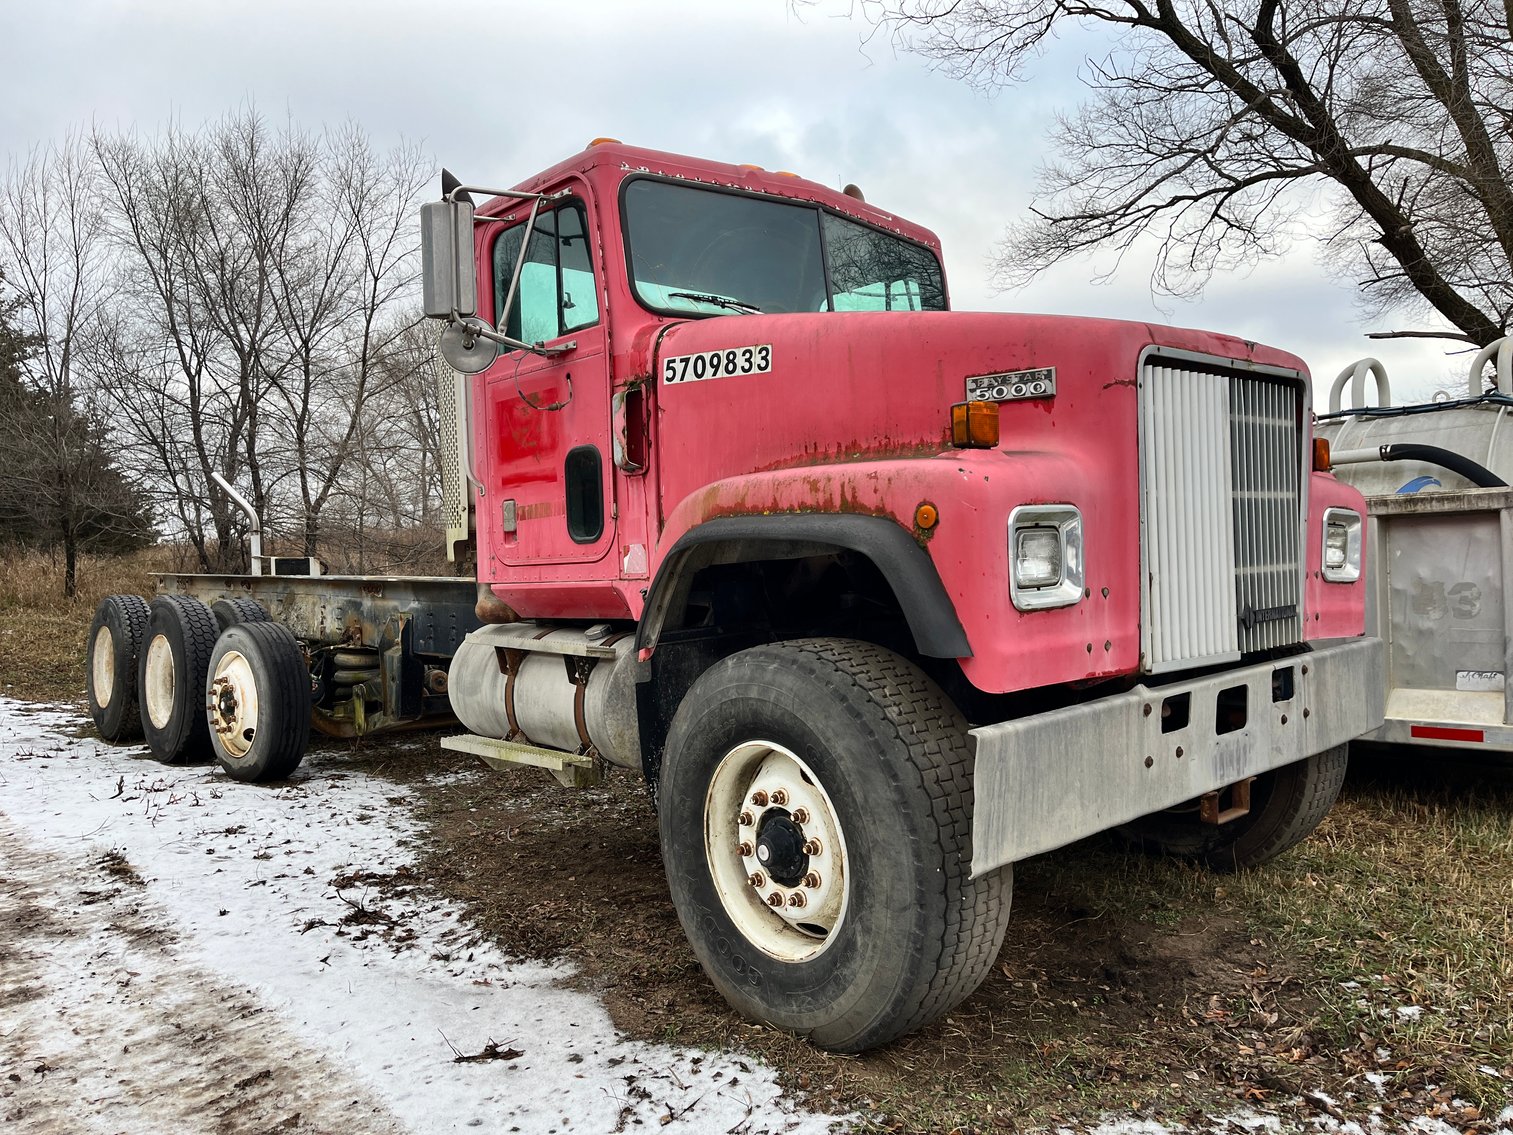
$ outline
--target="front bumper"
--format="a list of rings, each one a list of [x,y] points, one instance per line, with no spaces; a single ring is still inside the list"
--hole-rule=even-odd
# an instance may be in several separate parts
[[[1295,657],[1132,690],[1081,705],[971,730],[976,750],[973,875],[1046,851],[1342,744],[1382,724],[1385,710],[1385,648],[1378,638],[1338,640]],[[1244,688],[1244,725],[1236,726],[1237,686]],[[1230,732],[1218,732],[1221,693]]]

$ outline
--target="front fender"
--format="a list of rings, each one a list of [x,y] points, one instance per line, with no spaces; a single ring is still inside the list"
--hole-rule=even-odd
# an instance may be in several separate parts
[[[638,628],[637,649],[653,649],[669,613],[679,607],[691,578],[709,564],[793,557],[824,549],[848,549],[864,556],[879,568],[898,600],[920,653],[930,657],[957,658],[970,657],[971,647],[954,608],[929,557],[907,531],[888,517],[851,513],[784,513],[721,517],[703,522],[683,533],[663,559],[648,595],[645,612]]]
[[[967,642],[959,654],[964,675],[981,691],[998,693],[1130,671],[1139,665],[1138,522],[1132,485],[1099,476],[1097,463],[1083,465],[1059,453],[1036,450],[949,450],[931,455],[779,469],[717,481],[687,496],[670,511],[653,563],[658,576],[685,535],[715,519],[811,516],[881,518],[927,557]],[[1007,518],[1015,506],[1034,503],[1071,503],[1083,511],[1088,599],[1058,610],[1020,612],[1010,603]],[[939,521],[927,531],[913,522],[920,503],[934,506]],[[895,591],[906,613],[917,599],[914,593]]]

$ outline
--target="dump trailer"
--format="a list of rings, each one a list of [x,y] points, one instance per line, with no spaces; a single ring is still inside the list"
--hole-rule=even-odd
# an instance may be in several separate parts
[[[693,952],[737,1011],[840,1051],[861,1051],[929,1023],[970,994],[992,967],[1006,931],[1013,863],[1116,826],[1139,845],[1232,869],[1269,859],[1308,835],[1336,797],[1349,739],[1382,723],[1382,644],[1364,635],[1363,498],[1316,464],[1309,373],[1296,356],[1229,335],[1110,320],[951,311],[936,235],[863,199],[790,175],[600,141],[511,189],[470,187],[443,171],[442,198],[422,208],[424,308],[439,321],[457,442],[449,549],[471,540],[480,582],[471,617],[436,614],[419,584],[409,613],[366,607],[367,581],[301,583],[275,602],[256,582],[169,580],[149,611],[104,611],[90,650],[113,659],[117,697],[144,699],[144,722],[183,711],[232,776],[282,775],[300,759],[299,717],[361,729],[423,719],[441,691],[464,730],[441,743],[499,766],[537,765],[568,785],[592,783],[609,764],[640,772],[651,790],[671,895]],[[207,600],[244,587],[260,610],[218,632]],[[174,654],[194,623],[206,657]]]
[[[1513,752],[1513,689],[1506,681],[1513,655],[1513,505],[1513,423],[1513,337],[1489,344],[1474,356],[1465,387],[1425,403],[1394,405],[1386,371],[1376,359],[1366,359],[1342,370],[1330,390],[1329,411],[1318,420],[1318,436],[1328,442],[1338,475],[1366,496],[1370,545],[1375,549],[1368,577],[1367,625],[1387,647],[1386,720],[1366,740],[1492,753]],[[1352,405],[1341,405],[1348,385]]]

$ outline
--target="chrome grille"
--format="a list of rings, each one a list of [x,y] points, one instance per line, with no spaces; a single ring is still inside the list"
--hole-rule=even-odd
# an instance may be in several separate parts
[[[1229,380],[1234,525],[1237,556],[1235,579],[1240,651],[1246,652],[1289,644],[1301,640],[1300,559],[1302,437],[1298,385],[1233,376]]]
[[[1155,672],[1228,662],[1246,652],[1297,641],[1301,638],[1302,382],[1228,370],[1220,360],[1151,356],[1142,362],[1139,391],[1142,547],[1142,651],[1145,670]]]

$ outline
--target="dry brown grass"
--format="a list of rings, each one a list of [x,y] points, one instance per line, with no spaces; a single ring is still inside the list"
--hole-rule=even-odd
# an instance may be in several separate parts
[[[85,639],[97,605],[105,595],[123,593],[151,596],[154,592],[153,572],[172,570],[178,563],[173,549],[153,548],[125,557],[81,557],[78,567],[78,594],[71,600],[63,595],[61,557],[53,558],[42,553],[0,550],[0,693],[32,700],[82,705],[84,694],[83,663]]]

